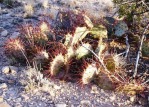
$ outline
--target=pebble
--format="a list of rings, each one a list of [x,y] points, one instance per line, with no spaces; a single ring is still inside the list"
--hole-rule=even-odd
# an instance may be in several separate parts
[[[6,89],[7,88],[7,84],[6,83],[2,83],[1,85],[0,83],[0,89]]]
[[[0,28],[0,32],[1,36],[6,37],[8,35],[8,31],[1,27]]]
[[[9,66],[6,66],[2,68],[2,72],[5,74],[8,74],[10,70]]]
[[[14,39],[19,37],[20,35],[20,33],[19,32],[15,32],[11,35],[10,39]]]
[[[114,95],[110,97],[110,100],[113,101],[116,99],[116,95]]]
[[[92,103],[88,100],[82,100],[81,103],[83,105],[90,105]]]
[[[26,101],[30,98],[26,95],[23,94],[21,95],[24,100]]]
[[[61,87],[57,85],[54,85],[54,88],[57,90],[61,89]]]
[[[3,102],[3,96],[0,96],[0,103]]]
[[[68,106],[64,103],[58,103],[60,104],[55,104],[55,107],[66,107]]]
[[[131,102],[135,102],[136,98],[136,96],[131,96],[130,99]]]
[[[6,30],[5,30],[1,32],[1,36],[5,37],[6,36],[8,35],[8,31]]]
[[[97,86],[95,85],[93,85],[91,91],[91,93],[96,94],[98,94],[99,93],[97,89]]]
[[[13,74],[17,74],[15,73],[18,72],[18,68],[13,66],[5,66],[2,68],[2,72],[5,74],[9,74],[9,73]]]

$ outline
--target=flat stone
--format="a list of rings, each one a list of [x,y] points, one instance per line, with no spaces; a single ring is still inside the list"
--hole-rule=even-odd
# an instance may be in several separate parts
[[[0,103],[0,107],[12,107],[8,104],[9,103],[4,102]]]
[[[10,39],[14,39],[19,37],[20,35],[20,33],[19,32],[15,32],[11,35]]]
[[[96,85],[93,85],[91,91],[91,93],[95,94],[99,93],[99,92]]]
[[[68,106],[64,103],[58,103],[60,104],[55,104],[55,107],[66,107]]]
[[[4,102],[3,101],[3,96],[0,96],[0,103]]]
[[[0,89],[6,89],[7,88],[7,84],[6,83],[2,83],[1,85],[0,83]]]
[[[6,36],[8,35],[8,31],[1,27],[0,28],[0,32],[1,36],[5,37]]]
[[[5,37],[6,36],[8,35],[8,31],[6,30],[5,30],[1,32],[1,36]]]
[[[21,95],[24,100],[26,101],[30,98],[26,95],[23,94]]]
[[[5,66],[2,68],[2,72],[5,74],[10,74],[8,73],[12,74],[16,74],[17,71],[18,73],[18,68],[13,66]]]
[[[5,66],[2,68],[2,72],[5,74],[8,74],[10,70],[9,66]]]

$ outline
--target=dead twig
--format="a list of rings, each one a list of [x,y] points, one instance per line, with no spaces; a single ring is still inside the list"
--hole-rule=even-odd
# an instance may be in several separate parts
[[[82,47],[83,47],[89,51],[97,58],[98,58],[98,60],[104,69],[109,75],[110,73],[110,77],[116,78],[114,79],[118,81],[121,83],[123,83],[123,81],[122,81],[117,77],[116,76],[111,74],[110,72],[104,64],[100,57],[98,57],[98,56],[95,52],[88,48],[83,45],[82,40],[81,43]]]
[[[126,44],[127,46],[125,58],[127,58],[129,52],[130,46],[129,42],[128,41],[128,34],[126,37]]]
[[[138,64],[141,52],[143,43],[145,36],[145,34],[147,30],[149,27],[149,23],[148,23],[143,32],[143,34],[141,40],[139,49],[136,60],[135,68],[133,76],[135,78],[137,74],[137,72]]]

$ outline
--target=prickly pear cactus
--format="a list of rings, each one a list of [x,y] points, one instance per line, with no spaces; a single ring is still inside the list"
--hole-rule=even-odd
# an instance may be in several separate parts
[[[125,34],[128,30],[128,28],[127,24],[123,21],[119,21],[115,26],[114,28],[115,30],[114,34],[118,37],[120,37]]]
[[[102,37],[103,38],[107,38],[107,31],[106,27],[102,25],[100,25],[93,27],[91,30],[91,34],[92,34],[94,38],[98,38]]]

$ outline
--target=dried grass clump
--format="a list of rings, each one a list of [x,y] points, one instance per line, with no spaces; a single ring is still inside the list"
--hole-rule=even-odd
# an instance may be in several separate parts
[[[146,89],[144,85],[134,82],[135,83],[131,82],[130,83],[126,83],[119,85],[120,86],[116,88],[117,91],[123,93],[130,95],[135,95],[141,93]]]

